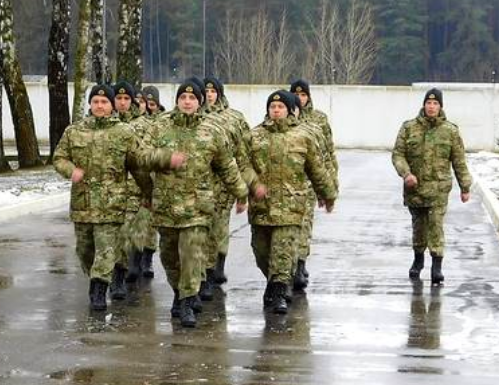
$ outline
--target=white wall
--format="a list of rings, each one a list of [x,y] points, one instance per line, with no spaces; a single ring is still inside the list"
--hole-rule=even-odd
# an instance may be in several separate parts
[[[336,144],[341,147],[370,148],[391,148],[402,122],[416,116],[421,106],[425,91],[436,85],[444,91],[444,108],[449,119],[459,125],[467,148],[471,150],[493,150],[497,148],[496,141],[499,136],[499,86],[488,84],[427,84],[421,83],[409,87],[381,86],[312,86],[312,95],[315,107],[328,114],[333,127]],[[252,127],[260,123],[264,115],[267,96],[273,91],[284,86],[238,85],[226,85],[226,93],[232,107],[244,113]],[[33,110],[38,138],[47,140],[49,119],[48,91],[45,83],[26,83],[29,93]],[[160,84],[161,103],[169,110],[173,107],[176,88],[173,84]],[[3,126],[4,139],[14,139],[9,107],[4,91]],[[70,96],[74,92],[70,84]]]

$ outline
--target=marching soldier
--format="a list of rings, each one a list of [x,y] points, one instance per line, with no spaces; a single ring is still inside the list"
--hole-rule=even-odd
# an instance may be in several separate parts
[[[428,91],[424,97],[423,106],[417,118],[405,122],[400,129],[392,154],[392,162],[398,174],[404,181],[404,204],[409,208],[412,218],[414,261],[409,271],[410,279],[420,279],[420,273],[424,266],[424,252],[428,248],[432,258],[431,279],[432,285],[439,285],[445,280],[441,270],[445,244],[443,223],[448,203],[448,197],[452,187],[451,165],[458,182],[461,192],[461,201],[465,204],[470,198],[470,190],[472,179],[466,164],[464,145],[457,126],[446,119],[443,107],[443,95],[441,91],[435,88]]]

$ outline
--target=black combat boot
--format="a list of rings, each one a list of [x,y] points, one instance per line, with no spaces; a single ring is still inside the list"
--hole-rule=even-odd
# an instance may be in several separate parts
[[[141,273],[141,266],[142,252],[138,250],[135,249],[129,253],[128,266],[128,273],[126,277],[126,282],[129,283],[133,283],[137,281]]]
[[[174,318],[179,318],[180,316],[180,307],[179,292],[178,290],[174,290],[174,297],[172,305],[170,312],[171,312],[171,317]]]
[[[303,260],[303,275],[307,278],[309,278],[309,273],[307,269],[306,268],[306,260]]]
[[[180,322],[183,327],[187,327],[194,328],[196,325],[196,318],[195,313],[192,307],[195,301],[195,296],[190,296],[192,297],[187,297],[181,300],[180,301]]]
[[[125,281],[126,269],[116,264],[113,271],[112,281],[109,288],[110,294],[112,300],[124,300],[126,297],[126,292]]]
[[[267,282],[266,288],[264,293],[263,296],[263,300],[264,308],[267,308],[272,305],[273,299],[273,291],[274,287],[272,283],[273,282]]]
[[[443,257],[439,256],[432,256],[431,278],[431,281],[432,285],[440,285],[442,284],[444,280],[444,276],[442,273],[442,263]]]
[[[288,309],[286,298],[286,284],[281,282],[273,282],[272,284],[274,288],[274,293],[272,305],[272,311],[277,314],[286,314]]]
[[[420,279],[420,273],[421,271],[424,267],[424,253],[416,252],[414,254],[414,258],[413,263],[409,270],[409,278],[415,280]]]
[[[304,273],[305,261],[301,260],[298,260],[298,262],[296,270],[294,277],[294,281],[293,286],[294,290],[301,290],[305,289],[308,285],[308,280],[305,276]]]
[[[199,297],[200,297],[202,301],[212,301],[214,297],[214,270],[212,269],[206,269],[206,280],[201,282],[200,290],[199,291]]]
[[[199,296],[200,295],[196,295],[192,307],[195,313],[197,314],[202,313],[203,309],[203,305],[201,300]]]
[[[155,251],[148,248],[144,248],[141,261],[142,273],[143,277],[148,278],[154,278],[154,274],[152,261],[154,252]]]
[[[97,278],[93,278],[90,282],[89,296],[90,298],[90,306],[91,310],[98,311],[104,311],[107,309],[106,296],[108,286],[107,282]]]
[[[224,271],[225,265],[226,255],[219,253],[218,255],[214,273],[214,283],[217,285],[221,285],[227,282],[227,278]]]

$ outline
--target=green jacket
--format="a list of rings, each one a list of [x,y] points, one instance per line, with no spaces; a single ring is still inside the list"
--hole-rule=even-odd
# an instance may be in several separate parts
[[[228,103],[225,98],[223,100],[219,100],[216,104],[207,108],[205,112],[209,121],[213,121],[220,128],[221,132],[225,139],[227,149],[235,159],[240,172],[247,185],[250,187],[253,181],[254,172],[251,168],[247,149],[243,139],[245,135],[250,129],[242,113],[228,107]],[[230,207],[234,204],[234,196],[228,190],[218,177],[216,185],[217,197],[217,204]]]
[[[66,178],[70,178],[75,168],[80,168],[84,170],[84,178],[82,182],[72,184],[71,192],[70,217],[74,222],[93,223],[123,223],[127,204],[127,176],[129,171],[134,171],[134,176],[140,178],[135,172],[139,154],[139,145],[138,140],[128,126],[120,121],[117,117],[103,118],[87,117],[66,129],[54,153],[53,162],[56,171]]]
[[[336,155],[334,142],[332,130],[330,125],[326,114],[318,110],[314,109],[311,97],[307,104],[302,110],[300,114],[300,120],[306,122],[312,123],[318,125],[322,130],[326,148],[329,154],[330,163],[329,164],[333,167],[329,170],[331,175],[334,179],[335,184],[339,189],[339,182],[338,177],[339,167]]]
[[[149,147],[144,163],[154,172],[153,207],[156,226],[181,228],[195,226],[211,226],[215,206],[214,185],[215,173],[224,182],[231,193],[239,199],[244,201],[248,194],[248,190],[239,172],[235,161],[225,148],[224,141],[217,128],[201,114],[187,115],[175,110],[171,113],[162,115],[154,124],[144,140],[145,145]],[[187,164],[179,170],[169,170],[169,159],[172,151],[178,151],[187,154]]]
[[[472,179],[466,164],[464,144],[460,136],[458,126],[446,120],[445,113],[441,111],[440,116],[432,119],[424,116],[423,108],[416,119],[404,122],[398,134],[392,154],[392,162],[398,174],[403,178],[411,173],[417,177],[419,183],[415,188],[409,189],[404,186],[404,205],[418,207],[428,207],[447,204],[448,195],[452,187],[451,165],[463,194],[469,192],[472,183]]]
[[[334,200],[336,196],[335,187],[325,168],[318,142],[314,136],[306,129],[301,128],[298,120],[292,117],[275,121],[267,120],[248,133],[247,141],[251,162],[260,182],[268,188],[267,198],[257,201],[250,196],[249,219],[251,224],[272,226],[295,225],[301,225],[306,209],[308,184],[309,179],[317,195],[326,200]]]

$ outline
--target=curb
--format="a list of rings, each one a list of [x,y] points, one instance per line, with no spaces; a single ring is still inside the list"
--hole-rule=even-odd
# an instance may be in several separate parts
[[[496,230],[499,230],[499,200],[497,196],[490,190],[480,178],[473,173],[474,188],[478,194],[482,197],[484,207],[488,213],[491,220]]]
[[[0,222],[6,221],[20,216],[39,213],[45,210],[49,210],[66,205],[69,205],[70,196],[70,192],[66,192],[30,201],[17,204],[4,208],[0,208]]]

